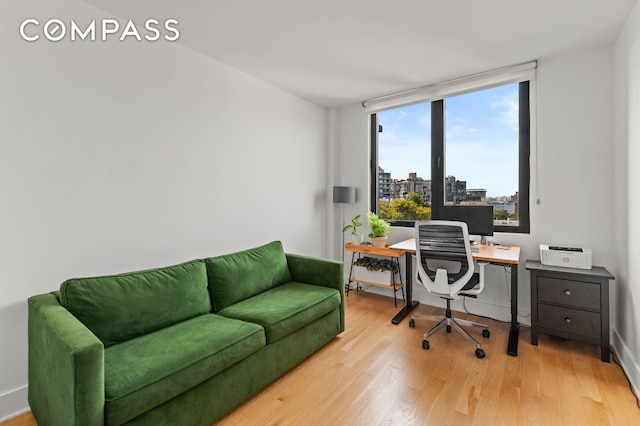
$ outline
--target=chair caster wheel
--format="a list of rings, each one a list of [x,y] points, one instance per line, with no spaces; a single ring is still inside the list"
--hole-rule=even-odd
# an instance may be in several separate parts
[[[485,358],[485,353],[483,349],[478,348],[475,352],[476,357],[480,359]]]
[[[409,327],[412,328],[416,327],[415,326],[415,321],[414,319],[410,319],[409,323]]]
[[[482,336],[485,338],[489,338],[490,336],[490,331],[488,329],[484,329],[482,332]]]
[[[423,339],[422,344],[423,349],[428,350],[430,347],[430,345],[428,341]]]

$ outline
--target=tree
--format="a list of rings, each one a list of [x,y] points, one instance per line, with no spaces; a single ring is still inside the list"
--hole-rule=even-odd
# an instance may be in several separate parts
[[[497,220],[506,220],[508,217],[509,216],[507,211],[503,210],[494,210],[494,219]]]
[[[419,194],[415,192],[410,192],[407,196],[407,200],[413,202],[417,205],[421,207],[430,207],[429,203],[425,202]]]
[[[431,208],[421,205],[410,199],[396,199],[391,202],[391,204],[387,203],[379,202],[379,217],[390,220],[431,220]],[[417,196],[418,194],[412,193]]]
[[[391,219],[393,214],[392,213],[392,208],[390,203],[386,202],[379,201],[378,206],[378,211],[379,217],[386,219]]]

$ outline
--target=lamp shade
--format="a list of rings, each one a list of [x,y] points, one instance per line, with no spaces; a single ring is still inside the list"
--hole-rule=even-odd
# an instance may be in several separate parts
[[[333,203],[356,203],[356,187],[340,186],[333,186]]]

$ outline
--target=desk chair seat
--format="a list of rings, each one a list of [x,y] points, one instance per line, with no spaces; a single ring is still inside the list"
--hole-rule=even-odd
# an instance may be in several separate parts
[[[446,300],[446,307],[445,316],[427,315],[412,315],[409,324],[413,329],[416,319],[440,320],[437,324],[424,334],[422,345],[425,350],[430,348],[428,337],[436,331],[446,325],[446,330],[450,333],[452,327],[476,346],[475,355],[479,358],[484,358],[485,354],[478,341],[461,326],[463,325],[483,328],[482,336],[488,338],[490,334],[487,325],[462,319],[453,318],[450,303],[461,296],[475,297],[484,289],[484,269],[486,263],[478,262],[477,270],[472,256],[467,225],[463,222],[449,221],[428,221],[415,223],[416,241],[416,256],[417,260],[416,275],[416,282],[422,283],[429,292]]]

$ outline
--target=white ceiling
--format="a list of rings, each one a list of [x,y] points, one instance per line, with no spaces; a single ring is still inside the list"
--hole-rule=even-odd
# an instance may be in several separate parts
[[[159,0],[151,2],[124,0],[86,0],[84,1],[123,19],[178,18],[181,44],[205,55],[318,104],[329,107],[339,107],[372,98],[501,67],[613,42],[637,0],[277,0]]]

